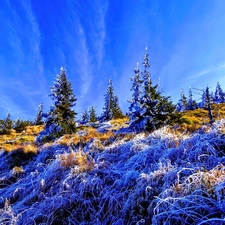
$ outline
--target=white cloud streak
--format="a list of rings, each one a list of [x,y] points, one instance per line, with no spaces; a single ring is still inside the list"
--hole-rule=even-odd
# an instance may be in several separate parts
[[[7,40],[11,47],[11,50],[14,55],[14,59],[10,59],[7,63],[1,65],[2,76],[0,75],[2,91],[1,96],[5,103],[2,107],[4,106],[4,111],[8,111],[8,108],[14,109],[12,113],[16,112],[23,116],[22,112],[26,111],[25,116],[29,109],[24,108],[18,100],[18,98],[25,99],[27,107],[35,111],[39,103],[36,99],[41,99],[43,95],[45,95],[47,91],[46,86],[46,81],[44,77],[43,59],[42,58],[40,46],[41,35],[38,24],[32,10],[31,2],[29,0],[21,2],[20,9],[15,8],[13,1],[8,0],[7,2],[8,18],[6,18],[7,24],[6,30],[10,35]],[[0,58],[4,58],[3,54]]]
[[[225,68],[225,62],[222,63],[218,65],[209,67],[195,74],[188,77],[188,79],[193,80],[200,78],[204,75],[214,72],[218,71],[224,68]]]

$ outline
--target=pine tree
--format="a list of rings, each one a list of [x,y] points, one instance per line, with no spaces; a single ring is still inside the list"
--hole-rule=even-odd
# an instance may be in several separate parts
[[[179,116],[176,111],[176,107],[172,102],[169,96],[164,96],[160,95],[159,103],[157,104],[156,108],[156,112],[157,112],[155,117],[156,117],[155,127],[158,128],[164,125],[169,124],[173,124],[173,122],[179,119]]]
[[[52,100],[54,101],[54,105],[50,109],[48,113],[42,114],[45,119],[45,125],[44,129],[40,134],[38,141],[47,141],[52,140],[61,136],[65,134],[70,134],[76,132],[75,118],[76,112],[71,108],[75,106],[77,100],[74,95],[71,87],[71,83],[67,79],[66,70],[63,68],[60,69],[60,74],[57,75],[53,86],[50,88]]]
[[[212,97],[209,92],[209,88],[207,85],[206,89],[205,94],[206,92],[205,96],[206,96],[205,100],[206,98],[206,102],[208,113],[208,115],[210,122],[211,125],[214,121],[212,113],[211,103],[212,101]]]
[[[217,84],[214,96],[213,98],[213,102],[218,104],[219,103],[224,103],[225,101],[225,95],[218,81]]]
[[[201,102],[198,104],[199,108],[201,108],[207,110],[208,110],[208,101],[210,98],[210,102],[212,105],[213,101],[213,93],[210,93],[209,91],[209,87],[208,89],[208,93],[206,93],[207,88],[202,90]]]
[[[119,105],[119,100],[117,96],[114,96],[113,101],[113,106],[112,111],[113,115],[113,119],[116,119],[124,117],[124,116],[121,109]]]
[[[193,96],[191,87],[189,87],[189,98],[187,104],[187,110],[192,110],[197,109],[197,104],[195,100],[193,100]]]
[[[108,85],[105,96],[105,103],[103,108],[103,112],[100,118],[101,121],[103,122],[108,121],[114,118],[118,118],[122,116],[123,115],[118,103],[118,97],[114,95],[114,89],[112,83],[112,79],[110,79]]]
[[[151,131],[158,128],[163,125],[171,123],[174,119],[176,115],[175,111],[175,107],[170,100],[170,97],[166,97],[161,95],[160,91],[157,90],[157,85],[153,87],[150,72],[147,70],[150,66],[148,57],[149,55],[146,47],[143,64],[144,70],[142,73],[142,78],[143,82],[142,87],[142,95],[140,98],[140,110],[136,113],[138,113],[135,119],[131,122],[130,127],[137,131],[142,130],[146,130]]]
[[[101,117],[101,121],[108,121],[112,119],[113,117],[112,106],[113,108],[113,102],[114,90],[112,84],[112,79],[110,79],[108,85],[106,92],[105,96],[104,94],[105,99],[105,103],[103,109],[103,113]]]
[[[187,110],[188,104],[187,99],[184,93],[184,89],[182,87],[181,94],[180,98],[177,104],[177,111],[179,112],[183,112]]]
[[[90,110],[90,122],[96,122],[97,120],[97,118],[94,107],[92,106]]]
[[[160,95],[161,91],[161,79],[162,78],[158,77],[158,82],[157,89],[159,90],[157,90]]]
[[[10,134],[11,132],[12,127],[13,129],[13,120],[12,122],[10,112],[8,112],[6,117],[2,122],[1,126],[0,127],[0,133],[3,134]]]
[[[38,108],[38,110],[35,120],[34,124],[37,125],[42,125],[43,123],[43,106],[42,102],[41,102]]]
[[[203,89],[202,92],[201,98],[201,102],[198,103],[198,107],[201,108],[206,109],[207,108],[207,104],[206,95],[205,89]]]
[[[13,129],[12,128],[13,122],[12,123],[10,112],[8,112],[8,113],[5,120],[4,125],[5,123],[5,128],[9,130]]]
[[[17,129],[21,126],[22,122],[18,117],[13,124],[13,130],[14,128],[17,132]]]
[[[89,121],[89,115],[86,109],[85,109],[83,113],[81,118],[81,122],[79,123],[83,124],[87,124]]]
[[[146,49],[143,62],[144,70],[142,73],[143,85],[142,95],[140,100],[141,106],[141,115],[139,121],[136,125],[136,129],[145,129],[150,131],[156,128],[157,126],[157,116],[156,118],[157,112],[157,108],[159,103],[160,95],[157,91],[157,84],[156,86],[152,86],[151,75],[148,69],[150,66],[148,56],[149,58],[149,55],[146,46]]]
[[[142,82],[140,75],[140,71],[138,67],[139,65],[139,63],[137,63],[137,67],[134,70],[135,75],[132,79],[131,77],[132,85],[131,91],[133,91],[132,98],[132,99],[127,102],[130,102],[129,110],[128,114],[130,118],[130,120],[134,122],[134,124],[136,120],[139,120],[141,111],[141,101],[140,103],[141,93]]]

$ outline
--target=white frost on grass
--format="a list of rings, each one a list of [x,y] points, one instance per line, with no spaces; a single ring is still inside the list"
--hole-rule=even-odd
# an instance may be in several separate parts
[[[82,149],[75,149],[73,154],[68,151],[69,147],[55,144],[51,146],[46,145],[39,150],[36,156],[27,156],[10,153],[0,152],[0,224],[112,224],[116,225],[123,224],[176,224],[223,224],[225,215],[225,142],[223,132],[225,127],[224,119],[219,122],[215,122],[212,126],[206,126],[198,132],[189,135],[178,134],[169,127],[164,127],[150,134],[142,133],[134,135],[131,139],[126,139],[126,134],[106,144],[92,140]],[[14,166],[20,162],[20,169]],[[87,168],[80,163],[85,161]],[[110,124],[105,124],[108,129]],[[71,161],[66,162],[67,158]]]

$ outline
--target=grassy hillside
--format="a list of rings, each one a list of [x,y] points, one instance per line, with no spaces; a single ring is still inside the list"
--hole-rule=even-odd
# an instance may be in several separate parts
[[[172,127],[167,126],[150,133],[143,132],[138,134],[128,130],[128,118],[125,118],[91,126],[80,126],[77,133],[72,135],[66,135],[51,143],[47,143],[41,146],[35,146],[34,139],[41,127],[28,127],[26,132],[1,137],[2,149],[0,153],[0,224],[79,224],[111,224],[115,225],[126,224],[153,224],[157,225],[166,224],[205,224],[224,224],[225,212],[224,208],[225,202],[225,141],[224,137],[225,129],[225,121],[217,116],[216,121],[213,125],[206,124],[207,111],[198,110],[182,113],[180,123]],[[221,104],[220,117],[224,114],[224,108]],[[16,143],[6,143],[7,140],[16,140]],[[30,147],[36,150],[24,150]],[[216,105],[213,114],[218,110]],[[185,132],[185,125],[189,130]]]
[[[201,109],[195,109],[197,110],[192,110],[180,113],[181,114],[181,118],[179,124],[182,125],[183,125],[183,129],[187,129],[189,131],[194,131],[198,129],[203,125],[209,123],[208,112],[207,110]],[[213,104],[212,107],[212,113],[215,121],[220,120],[223,118],[225,118],[225,103],[221,103],[223,104]]]

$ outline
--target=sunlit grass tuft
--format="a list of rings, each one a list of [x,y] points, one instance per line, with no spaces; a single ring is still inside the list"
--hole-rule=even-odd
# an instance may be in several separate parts
[[[114,128],[112,129],[118,129],[122,127],[126,127],[128,126],[129,118],[128,116],[124,116],[126,117],[116,119],[112,119],[110,122]]]
[[[19,175],[24,174],[25,171],[24,170],[21,166],[15,166],[12,170],[12,175],[17,176],[21,176]]]
[[[75,145],[81,144],[84,145],[90,141],[90,140],[97,139],[101,142],[104,142],[115,136],[115,134],[111,131],[106,132],[104,133],[98,132],[94,129],[90,129],[89,131],[85,131],[84,129],[84,133],[82,135],[76,134],[65,135],[57,140],[55,143],[55,144],[68,145],[68,146],[72,143]]]
[[[83,172],[90,171],[94,166],[94,160],[87,154],[81,151],[73,152],[73,151],[69,153],[65,153],[61,155],[59,155],[57,159],[59,160],[60,164],[63,168],[75,167],[76,172],[81,173],[79,172]]]

